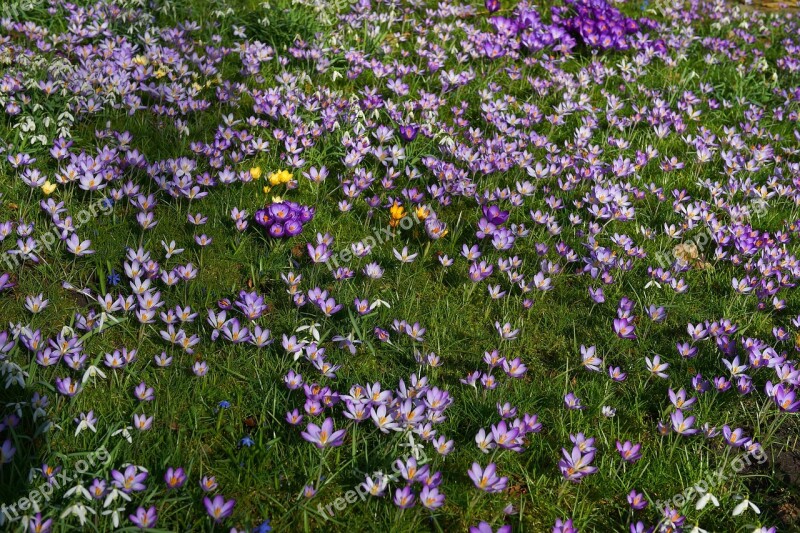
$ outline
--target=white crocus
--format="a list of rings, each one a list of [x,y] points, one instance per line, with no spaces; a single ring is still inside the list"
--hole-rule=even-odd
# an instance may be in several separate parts
[[[410,449],[411,453],[415,460],[419,461],[423,456],[424,444],[415,442],[413,433],[409,432],[407,433],[408,439],[408,443],[401,443],[400,446],[407,447]]]
[[[105,516],[111,515],[112,519],[112,523],[114,528],[118,528],[120,521],[120,515],[125,512],[125,507],[120,507],[112,509],[106,509],[100,513]]]
[[[312,323],[314,324],[300,326],[294,331],[297,333],[308,330],[311,334],[315,341],[319,342],[321,337],[318,328],[321,325],[318,323]]]
[[[88,417],[83,417],[80,421],[77,426],[75,433],[76,437],[82,430],[88,429],[95,433],[97,432],[96,426],[94,425]]]
[[[706,507],[709,501],[713,502],[714,507],[719,507],[719,501],[711,492],[707,492],[700,498],[696,505],[696,510],[701,510]]]
[[[122,435],[122,437],[126,439],[129,443],[132,443],[132,439],[130,431],[132,428],[133,430],[132,426],[126,426],[112,433],[112,436]]]
[[[382,306],[387,308],[391,308],[390,304],[387,302],[383,300],[379,299],[375,299],[371,304],[370,306],[370,310],[373,310],[379,306]]]
[[[732,512],[732,516],[739,516],[747,510],[748,506],[757,514],[760,514],[760,509],[753,503],[748,498],[744,498],[744,500],[735,507]]]
[[[106,379],[106,374],[98,367],[94,365],[90,365],[86,370],[82,378],[82,384],[86,384],[89,379],[93,377],[98,376],[103,379]]]
[[[68,498],[75,494],[79,494],[89,501],[92,501],[92,497],[88,490],[80,482],[78,484],[72,487],[64,493],[64,498]]]
[[[81,526],[85,525],[87,517],[87,513],[89,512],[96,515],[95,511],[81,503],[77,503],[68,507],[61,513],[60,518],[65,518],[70,515],[73,515],[77,517]]]
[[[104,508],[108,508],[110,504],[118,498],[121,498],[128,502],[131,500],[130,496],[126,493],[120,490],[115,486],[111,488],[111,489],[105,499],[103,505]]]

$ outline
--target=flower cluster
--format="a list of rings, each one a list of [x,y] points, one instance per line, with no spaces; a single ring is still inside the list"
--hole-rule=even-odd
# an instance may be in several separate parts
[[[560,26],[566,31],[577,38],[588,47],[602,49],[627,50],[629,46],[626,37],[638,32],[643,28],[653,29],[654,23],[647,19],[635,20],[625,16],[616,8],[610,5],[607,0],[565,0],[565,6],[552,6],[552,12],[553,24]]]
[[[267,229],[268,234],[274,238],[292,237],[301,233],[305,224],[311,221],[314,215],[315,209],[312,207],[304,206],[292,201],[277,201],[255,212],[254,217],[256,223]]]

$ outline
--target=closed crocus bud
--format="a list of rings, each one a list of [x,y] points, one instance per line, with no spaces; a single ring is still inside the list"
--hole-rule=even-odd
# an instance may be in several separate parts
[[[419,127],[414,125],[405,125],[399,127],[399,134],[402,139],[407,142],[413,141],[416,137],[419,131]]]
[[[493,13],[497,12],[500,8],[501,7],[500,2],[499,0],[485,0],[485,6],[486,8],[489,13]]]

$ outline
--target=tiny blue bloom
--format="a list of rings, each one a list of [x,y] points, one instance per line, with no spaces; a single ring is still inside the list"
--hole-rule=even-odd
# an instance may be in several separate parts
[[[272,531],[272,528],[270,524],[270,520],[265,520],[265,521],[258,526],[257,526],[253,529],[253,533],[266,533]]]

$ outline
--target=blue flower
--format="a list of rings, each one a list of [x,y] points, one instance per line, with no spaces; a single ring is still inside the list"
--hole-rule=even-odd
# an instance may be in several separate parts
[[[242,446],[251,447],[254,443],[253,439],[252,439],[249,435],[242,438],[239,443],[239,446],[242,447]]]
[[[272,528],[270,524],[270,520],[265,520],[263,523],[253,529],[253,533],[266,533],[272,531]]]
[[[110,273],[108,274],[107,279],[108,284],[112,286],[117,286],[120,282],[120,274],[115,271],[117,270],[112,269]]]
[[[224,409],[226,409],[230,407],[230,402],[226,400],[223,400],[219,402],[218,407]]]

